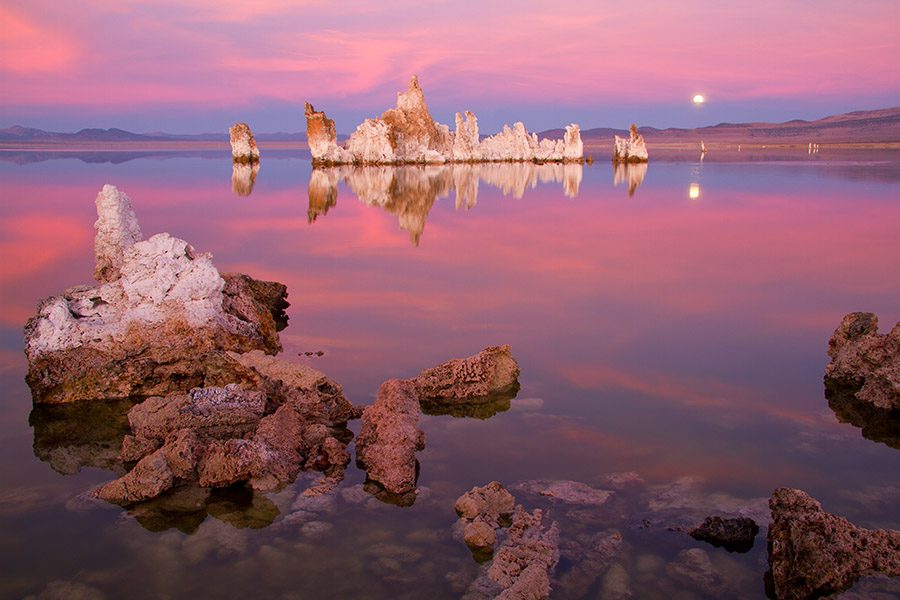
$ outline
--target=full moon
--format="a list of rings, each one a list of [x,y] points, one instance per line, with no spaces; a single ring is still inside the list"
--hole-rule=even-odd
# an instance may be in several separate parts
[[[698,94],[694,96],[692,100],[695,105],[699,105],[704,103],[705,99],[703,95],[699,94]]]

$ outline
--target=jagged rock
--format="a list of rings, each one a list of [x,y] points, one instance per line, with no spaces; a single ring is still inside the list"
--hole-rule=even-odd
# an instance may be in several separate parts
[[[480,487],[476,486],[458,498],[454,506],[457,513],[461,518],[472,521],[477,518],[496,525],[500,520],[512,514],[515,508],[515,499],[502,484],[497,481],[493,481],[488,484]]]
[[[630,137],[626,139],[615,135],[613,162],[627,162],[636,163],[648,161],[648,153],[643,136],[639,134],[636,125],[632,124],[630,130]]]
[[[232,179],[232,190],[236,195],[244,197],[251,195],[253,190],[260,167],[258,161],[247,163],[234,162],[233,166]]]
[[[140,227],[128,196],[113,186],[106,184],[100,191],[95,201],[98,217],[94,226],[97,232],[94,240],[95,258],[94,278],[101,283],[108,283],[119,278],[126,250],[143,239]]]
[[[464,540],[467,545],[474,550],[480,551],[485,550],[492,550],[496,539],[494,527],[483,521],[473,521],[465,525],[464,530]]]
[[[115,504],[129,504],[155,497],[170,489],[174,484],[175,478],[161,448],[141,459],[134,468],[122,477],[107,483],[96,489],[94,493],[97,497]]]
[[[878,318],[872,313],[855,312],[845,316],[829,341],[828,354],[832,360],[825,370],[826,388],[836,395],[845,390],[855,396],[858,400],[866,402],[883,411],[895,411],[884,416],[895,419],[900,417],[900,352],[900,321],[895,325],[890,333],[884,335],[878,334]]]
[[[774,491],[769,503],[774,520],[768,531],[769,556],[773,590],[777,598],[798,599],[815,598],[847,589],[861,576],[879,572],[892,577],[900,576],[900,532],[893,530],[869,530],[858,527],[843,518],[823,511],[820,503],[801,490],[780,487]]]
[[[755,538],[759,530],[757,523],[749,518],[725,518],[718,516],[711,516],[706,518],[702,524],[688,532],[691,537],[698,540],[705,541],[717,547],[722,547],[731,552],[737,552],[741,553],[748,552],[753,546]]]
[[[233,161],[243,163],[258,162],[260,157],[259,149],[256,144],[249,126],[245,123],[237,123],[230,127],[230,139]]]
[[[510,345],[488,347],[475,355],[464,359],[454,359],[429,369],[422,371],[414,381],[419,398],[423,405],[463,403],[468,404],[494,402],[497,396],[513,397],[519,388],[518,379],[519,371],[518,364],[512,356]]]
[[[417,477],[417,464],[415,452],[424,449],[424,433],[418,427],[420,411],[416,387],[411,381],[389,380],[382,384],[374,403],[363,410],[360,434],[356,441],[357,461],[365,468],[368,478],[379,483],[389,493],[399,495],[407,494],[415,490]]]
[[[211,262],[211,255],[196,253],[188,243],[163,233],[142,241],[134,241],[138,231],[127,196],[106,185],[98,198],[97,275],[102,280],[100,287],[78,286],[42,301],[25,327],[25,350],[29,363],[27,379],[35,402],[60,403],[91,399],[162,395],[204,385],[207,373],[223,366],[222,350],[245,352],[256,348],[273,354],[282,349],[276,333],[276,318],[283,319],[283,309],[275,315],[272,308],[285,306],[286,289],[282,284],[257,282],[243,275],[220,274]]]
[[[506,539],[496,553],[484,576],[502,590],[496,597],[509,599],[528,598],[548,598],[550,591],[550,582],[552,574],[559,560],[559,532],[556,524],[544,525],[542,511],[536,508],[531,514],[519,506],[515,511]]]
[[[578,125],[567,125],[563,140],[538,140],[536,134],[529,134],[522,123],[516,123],[511,129],[507,126],[499,133],[483,140],[479,139],[477,120],[471,112],[456,116],[456,131],[451,133],[448,126],[435,122],[430,114],[417,78],[413,75],[406,91],[398,93],[397,106],[386,111],[378,119],[366,119],[349,138],[346,148],[338,146],[334,122],[322,112],[317,112],[306,102],[307,138],[314,164],[343,164],[358,163],[375,164],[501,161],[583,161],[583,146]]]

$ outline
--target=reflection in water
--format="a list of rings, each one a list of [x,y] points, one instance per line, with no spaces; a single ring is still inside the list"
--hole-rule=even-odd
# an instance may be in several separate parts
[[[614,173],[614,186],[627,182],[628,188],[628,193],[630,197],[634,195],[635,191],[642,183],[646,175],[648,168],[648,163],[629,163],[620,161],[613,163]]]
[[[187,534],[193,534],[208,515],[237,528],[261,529],[271,524],[281,514],[275,504],[263,495],[243,486],[236,486],[229,488],[202,488],[195,484],[187,484],[153,499],[137,504],[129,509],[129,513],[141,526],[150,531],[158,532],[174,528]]]
[[[427,415],[449,415],[453,417],[459,417],[474,418],[483,420],[510,409],[512,400],[517,396],[520,387],[517,381],[514,386],[500,393],[466,403],[455,402],[442,402],[438,399],[424,399],[420,400],[422,412]]]
[[[900,449],[900,410],[880,409],[869,402],[857,399],[856,394],[860,387],[843,385],[838,381],[826,378],[825,384],[826,388],[825,393],[829,406],[834,412],[840,422],[849,423],[860,428],[864,438],[885,444],[896,449]]]
[[[235,194],[239,196],[248,196],[252,193],[259,170],[259,161],[255,162],[243,164],[238,162],[233,163],[232,182],[232,189]]]
[[[123,438],[130,431],[126,413],[135,404],[127,400],[115,401],[96,401],[59,405],[35,405],[29,417],[29,423],[34,431],[33,451],[36,457],[49,464],[56,471],[62,474],[73,474],[79,472],[83,466],[112,470],[119,475],[124,474],[124,468],[119,457]]]
[[[695,200],[700,198],[701,192],[699,183],[691,183],[689,187],[688,193],[689,199]]]
[[[424,229],[427,216],[436,200],[449,195],[455,189],[455,208],[471,208],[476,205],[479,185],[482,180],[492,186],[499,188],[503,194],[521,198],[527,190],[535,188],[538,183],[562,182],[566,197],[577,197],[583,174],[583,165],[579,163],[549,164],[521,163],[476,163],[468,164],[413,166],[344,166],[313,169],[309,184],[309,223],[336,204],[338,182],[343,180],[359,199],[370,206],[378,206],[389,212],[397,215],[401,228],[407,231],[413,244],[417,245]]]

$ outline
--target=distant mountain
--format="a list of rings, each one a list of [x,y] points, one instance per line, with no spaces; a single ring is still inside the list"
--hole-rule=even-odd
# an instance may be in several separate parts
[[[721,123],[716,125],[691,129],[675,128],[661,129],[650,127],[639,127],[639,131],[649,143],[709,142],[752,143],[851,143],[870,142],[875,143],[900,142],[900,107],[884,109],[857,111],[812,121],[794,120],[782,123]],[[613,142],[613,135],[628,136],[628,129],[592,128],[581,132],[584,142]],[[564,130],[555,129],[540,134],[547,137],[562,137]]]
[[[230,139],[228,133],[182,134],[173,134],[162,132],[156,132],[145,134],[139,134],[115,128],[106,129],[90,128],[81,130],[75,133],[65,133],[45,131],[40,129],[23,127],[19,125],[0,130],[0,142],[70,143],[87,142],[155,142],[178,141],[217,142],[226,142]],[[304,142],[306,138],[305,133],[278,133],[263,133],[253,136],[258,141],[264,142],[287,141],[295,141]]]

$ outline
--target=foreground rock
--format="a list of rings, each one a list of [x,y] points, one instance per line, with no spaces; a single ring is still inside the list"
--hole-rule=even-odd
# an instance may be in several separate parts
[[[897,419],[900,411],[900,379],[900,323],[895,324],[891,332],[883,335],[878,333],[878,318],[873,313],[855,312],[845,316],[829,341],[828,354],[832,360],[825,370],[826,389],[830,396],[852,395],[857,399],[883,411],[895,411],[884,415]]]
[[[384,112],[380,118],[366,120],[355,129],[344,147],[338,145],[334,122],[322,112],[315,111],[311,104],[306,103],[307,139],[314,164],[389,164],[500,161],[583,161],[583,146],[578,125],[567,125],[563,140],[538,140],[536,134],[529,134],[522,123],[517,123],[511,128],[506,125],[500,133],[482,140],[479,134],[477,119],[472,113],[456,114],[456,130],[452,133],[447,125],[436,123],[431,116],[417,78],[413,76],[406,91],[398,93],[397,106]]]
[[[515,396],[519,388],[518,378],[520,371],[509,345],[489,347],[468,358],[451,360],[421,372],[414,380],[417,394],[423,407],[459,404],[492,404],[500,397],[508,399]]]
[[[708,542],[714,546],[724,548],[730,552],[745,553],[752,549],[755,538],[759,531],[757,523],[749,518],[725,518],[718,516],[711,516],[706,518],[702,524],[689,531],[689,535],[695,539]]]
[[[233,161],[243,163],[258,162],[260,157],[259,151],[252,134],[249,126],[245,123],[237,123],[230,128],[230,139]]]
[[[242,482],[254,489],[264,491],[275,490],[293,481],[301,469],[317,469],[339,479],[350,458],[345,445],[352,436],[344,425],[359,414],[346,399],[338,385],[308,367],[289,364],[262,353],[230,357],[248,371],[246,377],[256,389],[243,389],[238,385],[191,389],[189,393],[150,398],[130,410],[128,416],[132,432],[122,443],[122,460],[128,462],[137,461],[132,470],[120,478],[102,486],[94,492],[96,496],[110,502],[127,505],[157,497],[182,482],[197,482],[204,488],[228,487]]]
[[[775,596],[779,598],[801,599],[818,597],[847,589],[862,576],[879,572],[894,577],[900,575],[900,532],[891,530],[868,530],[855,526],[845,519],[825,512],[819,503],[801,490],[780,487],[771,495],[770,504],[774,521],[768,530],[769,560]]]
[[[417,426],[423,406],[442,405],[491,403],[499,396],[513,397],[518,390],[519,369],[508,345],[487,348],[475,355],[464,359],[454,359],[422,372],[413,380],[390,380],[382,384],[375,402],[363,410],[361,431],[356,443],[358,464],[367,471],[367,476],[371,482],[377,482],[387,493],[385,501],[411,504],[415,494],[418,466],[415,451],[424,449],[424,433]]]
[[[485,486],[473,488],[458,498],[454,506],[463,527],[463,536],[466,543],[478,560],[486,560],[492,555],[496,538],[495,530],[501,526],[502,522],[511,516],[515,507],[515,499],[499,482],[493,481]]]
[[[78,286],[42,301],[25,328],[25,351],[29,364],[27,379],[36,403],[60,403],[102,398],[123,398],[162,395],[205,385],[210,375],[228,366],[224,351],[246,352],[257,349],[273,354],[282,349],[276,331],[285,324],[286,288],[282,284],[258,281],[241,274],[220,274],[213,264],[210,254],[197,253],[187,242],[162,233],[143,241],[127,195],[107,184],[97,197],[96,277],[100,286]]]
[[[368,478],[379,483],[390,494],[401,495],[414,494],[416,486],[418,465],[415,456],[415,451],[424,449],[424,433],[418,427],[420,408],[413,382],[401,380],[390,380],[382,384],[374,403],[363,410],[360,434],[356,442],[357,461],[366,470]]]
[[[632,124],[630,130],[630,135],[628,139],[615,136],[613,161],[618,162],[635,163],[648,162],[648,153],[643,136],[639,134],[636,125]]]

